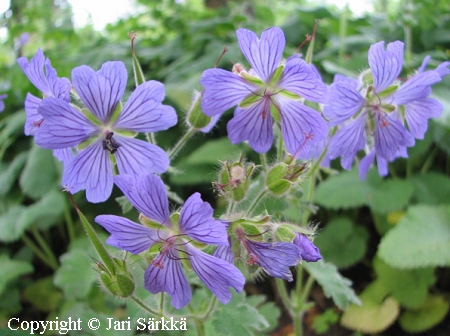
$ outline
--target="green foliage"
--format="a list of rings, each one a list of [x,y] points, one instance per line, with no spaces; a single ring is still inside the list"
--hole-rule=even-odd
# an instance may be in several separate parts
[[[409,208],[398,224],[384,236],[379,246],[378,256],[393,267],[406,269],[435,266],[450,266],[450,206],[446,205],[439,206],[417,205]]]
[[[12,281],[25,274],[31,273],[33,270],[33,266],[28,262],[17,260],[11,259],[7,254],[0,254],[0,269],[2,269],[2,275],[0,278],[0,295],[4,292],[9,282]]]
[[[336,311],[330,308],[324,311],[324,313],[319,315],[314,318],[313,323],[312,325],[314,329],[319,335],[327,333],[329,331],[330,325],[332,325],[338,322],[339,320],[339,316]]]

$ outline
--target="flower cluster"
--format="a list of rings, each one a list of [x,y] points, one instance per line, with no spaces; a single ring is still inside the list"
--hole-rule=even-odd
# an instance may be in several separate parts
[[[398,157],[407,157],[407,147],[413,146],[416,139],[423,139],[427,126],[428,119],[438,117],[442,110],[442,105],[436,100],[429,97],[432,85],[440,81],[442,77],[448,74],[448,62],[444,63],[435,70],[423,71],[426,65],[427,59],[416,75],[403,82],[397,79],[402,70],[404,45],[399,40],[388,44],[385,51],[384,42],[374,43],[370,48],[368,57],[370,69],[362,73],[358,79],[351,79],[341,75],[336,76],[334,82],[329,89],[330,100],[328,105],[324,107],[324,115],[330,119],[330,126],[338,126],[338,131],[330,140],[328,153],[330,160],[341,156],[341,164],[344,169],[350,169],[358,151],[364,150],[366,154],[359,164],[359,175],[364,180],[370,166],[376,157],[379,174],[383,176],[388,174],[387,163]]]

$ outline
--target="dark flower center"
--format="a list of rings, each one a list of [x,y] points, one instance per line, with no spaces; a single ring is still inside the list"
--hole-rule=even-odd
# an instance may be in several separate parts
[[[105,138],[105,140],[103,140],[103,149],[107,150],[112,154],[114,154],[120,146],[113,138],[114,133],[112,132],[108,132]]]

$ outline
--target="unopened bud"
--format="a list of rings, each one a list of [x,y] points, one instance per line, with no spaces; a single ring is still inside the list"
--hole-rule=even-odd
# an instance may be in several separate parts
[[[103,284],[105,289],[113,295],[118,296],[123,298],[128,297],[132,295],[135,289],[135,284],[133,280],[131,275],[127,272],[125,268],[123,270],[119,268],[115,269],[116,274],[111,274],[102,263],[98,263],[97,265],[99,269],[100,279],[101,283]]]
[[[255,168],[255,164],[243,164],[241,160],[232,164],[227,161],[224,162],[222,168],[219,173],[218,182],[215,182],[214,185],[219,192],[227,196],[234,201],[238,202],[244,199],[246,195],[247,191],[249,187],[251,175],[253,174]]]
[[[266,184],[268,188],[271,192],[277,196],[281,196],[289,190],[292,185],[298,182],[299,178],[303,173],[306,169],[307,164],[295,164],[289,165],[283,162],[276,165],[270,169],[267,175],[266,180]]]
[[[187,116],[187,121],[189,125],[196,129],[201,129],[205,127],[210,123],[211,119],[211,117],[203,113],[200,102],[201,102],[201,94],[198,92],[194,92],[194,95],[193,100],[191,106],[188,111]]]

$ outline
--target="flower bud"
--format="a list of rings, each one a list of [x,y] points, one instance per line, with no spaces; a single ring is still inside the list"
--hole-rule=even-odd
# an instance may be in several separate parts
[[[238,202],[242,201],[245,197],[249,187],[251,175],[253,174],[255,167],[254,163],[248,164],[243,164],[242,159],[232,164],[227,161],[224,162],[222,168],[219,173],[218,182],[213,183],[216,189],[222,194],[228,197],[234,201]]]
[[[135,284],[133,280],[131,275],[127,272],[125,268],[122,271],[119,267],[115,269],[116,274],[111,274],[102,263],[98,263],[97,265],[99,269],[100,280],[104,287],[108,292],[114,296],[118,296],[123,298],[128,297],[132,295],[135,289]]]
[[[300,233],[297,233],[293,243],[299,247],[301,251],[301,255],[302,259],[308,262],[315,262],[321,259],[322,259],[321,255],[318,248],[314,245],[312,241],[305,235]]]
[[[271,192],[277,196],[280,196],[289,190],[292,185],[297,182],[299,178],[306,169],[307,164],[295,164],[289,165],[283,162],[281,162],[271,168],[267,174],[266,180],[266,184],[268,188]]]
[[[187,119],[186,119],[189,125],[196,129],[201,129],[205,127],[210,123],[212,117],[205,115],[201,109],[200,101],[201,103],[201,94],[198,92],[194,92],[194,95],[192,103],[187,114]]]

